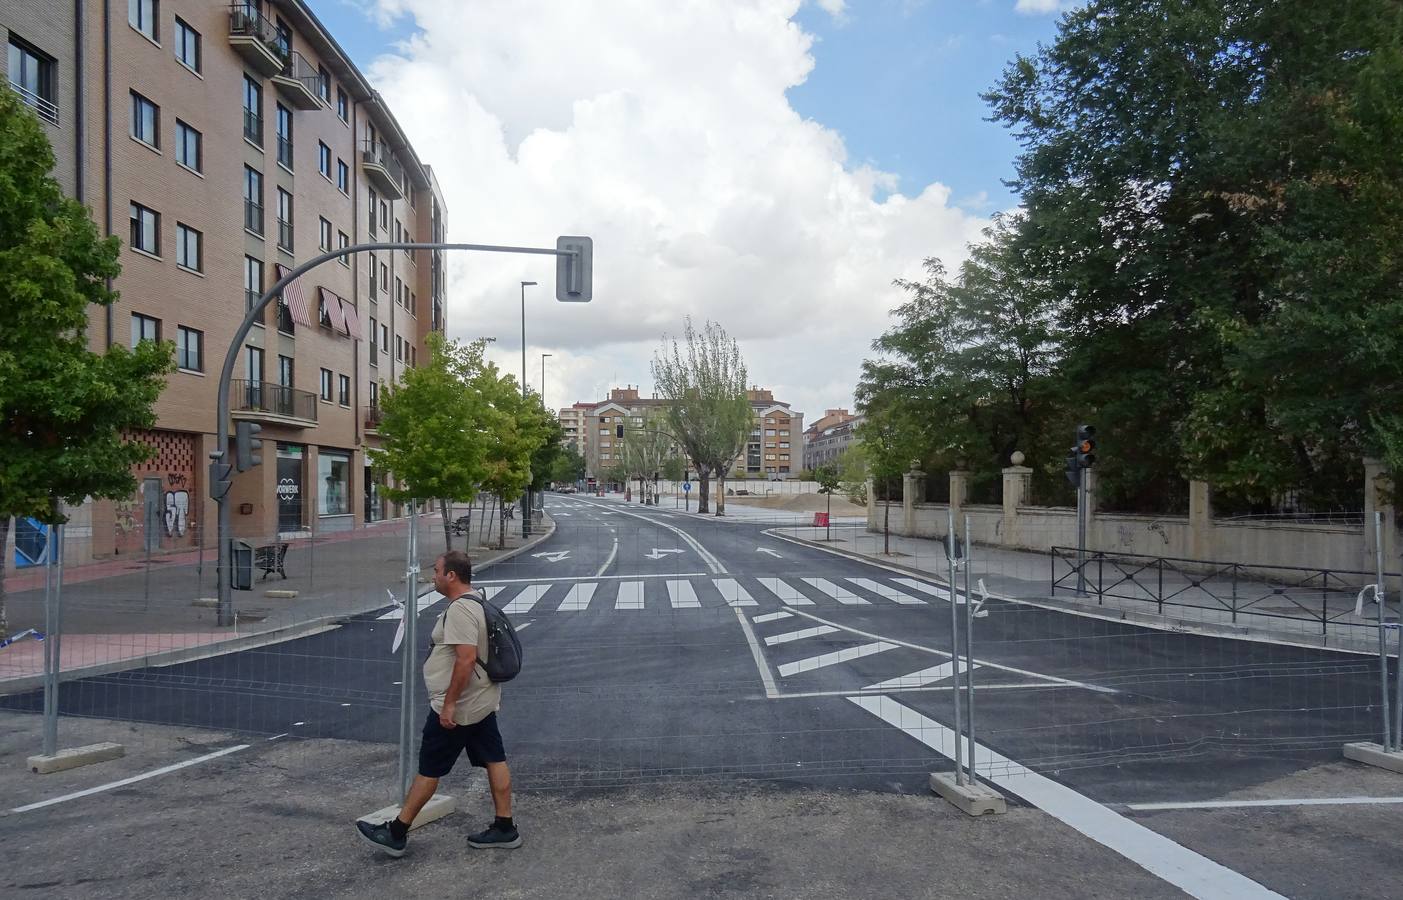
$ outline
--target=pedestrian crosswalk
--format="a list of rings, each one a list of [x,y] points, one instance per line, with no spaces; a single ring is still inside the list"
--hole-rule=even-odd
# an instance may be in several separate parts
[[[941,600],[949,603],[947,590],[909,578],[767,577],[614,577],[601,579],[558,579],[536,582],[524,580],[485,585],[490,597],[510,615],[552,612],[682,610],[721,607],[821,608],[825,606],[870,607],[886,605],[921,606]]]

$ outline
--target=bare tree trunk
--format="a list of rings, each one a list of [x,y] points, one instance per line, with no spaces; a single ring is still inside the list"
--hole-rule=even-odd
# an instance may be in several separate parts
[[[500,530],[498,538],[498,549],[505,549],[505,538],[507,526],[506,509],[506,504],[504,499],[499,495],[497,499],[500,513]]]
[[[705,514],[709,511],[708,507],[709,489],[709,471],[698,466],[698,476],[700,483],[700,487],[697,510],[698,514]]]
[[[452,532],[449,518],[450,514],[446,499],[440,498],[439,503],[445,540],[446,551],[450,551],[453,549],[452,544]]]
[[[718,475],[716,508],[715,515],[724,517],[726,472],[723,468]]]
[[[12,521],[11,516],[0,517],[0,640],[8,639],[9,635],[9,630],[6,603],[5,582],[5,563],[7,558],[9,529]]]

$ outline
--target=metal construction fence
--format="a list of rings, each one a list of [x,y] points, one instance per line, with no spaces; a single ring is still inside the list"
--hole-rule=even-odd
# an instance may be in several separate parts
[[[1187,768],[1249,759],[1308,764],[1338,757],[1341,744],[1380,734],[1379,655],[1123,620],[1049,604],[1046,555],[985,551],[966,522],[952,524],[956,540],[888,539],[856,523],[817,528],[800,516],[704,517],[595,497],[552,495],[545,505],[554,533],[507,559],[475,534],[459,537],[484,567],[473,580],[513,619],[525,648],[525,669],[503,689],[501,723],[517,785],[538,789],[636,785],[683,779],[841,780],[877,789],[922,783],[927,773],[954,769],[1018,791],[1012,780],[1075,772],[1090,792],[1115,793],[1096,772],[1136,765],[1145,778],[1180,778]],[[84,572],[50,572],[47,604],[43,581],[10,579],[10,629],[43,632],[0,649],[0,708],[32,715],[48,710],[61,746],[63,716],[83,716],[305,742],[307,754],[327,752],[319,740],[350,740],[384,746],[384,781],[401,789],[412,770],[417,734],[427,709],[420,669],[445,601],[425,579],[445,540],[437,515],[288,544],[282,572],[255,572],[254,589],[236,595],[236,625],[217,626],[211,559],[141,560]],[[1396,677],[1396,667],[1385,653],[1381,677]],[[1244,611],[1239,627],[1260,624]]]

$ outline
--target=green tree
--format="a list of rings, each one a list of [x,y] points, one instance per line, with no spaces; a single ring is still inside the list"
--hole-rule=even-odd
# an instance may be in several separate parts
[[[0,91],[0,283],[5,286],[5,324],[0,329],[0,638],[8,637],[3,564],[11,518],[28,516],[48,525],[65,522],[62,504],[79,504],[87,497],[128,498],[137,488],[131,468],[152,455],[149,446],[123,437],[125,431],[155,426],[153,407],[165,385],[164,375],[173,370],[171,345],[145,342],[130,350],[118,343],[100,355],[89,351],[88,316],[91,306],[110,306],[118,297],[106,285],[120,273],[118,239],[102,239],[84,207],[65,196],[50,174],[55,160],[42,126],[12,91]]]
[[[831,495],[840,488],[841,482],[840,472],[836,466],[829,464],[824,464],[813,471],[814,479],[819,485],[819,492],[827,496],[827,518],[831,520]],[[825,540],[831,540],[831,526],[826,521],[825,534]]]
[[[861,443],[855,442],[840,455],[837,464],[840,474],[842,490],[851,503],[861,506],[866,506],[868,502],[867,487],[868,472],[865,455]]]
[[[573,443],[563,443],[552,462],[550,470],[550,480],[558,484],[564,483],[573,484],[585,478],[586,462]]]
[[[482,424],[488,419],[487,399],[471,387],[473,377],[483,368],[483,342],[461,345],[433,332],[427,336],[428,359],[424,365],[406,369],[399,384],[385,385],[381,394],[382,421],[379,427],[383,447],[368,450],[373,465],[394,477],[394,485],[383,492],[396,502],[439,499],[446,549],[453,549],[449,502],[473,503],[487,474],[485,461],[489,439]]]
[[[918,454],[923,445],[923,436],[912,427],[910,419],[892,402],[879,399],[859,403],[859,409],[866,418],[856,431],[862,444],[870,476],[881,489],[886,500],[883,520],[884,554],[890,555],[889,527],[890,507],[903,482],[903,475],[912,461],[919,458]]]
[[[670,430],[697,467],[700,484],[698,513],[708,512],[709,480],[714,473],[718,479],[716,515],[723,515],[725,474],[743,451],[754,420],[747,393],[747,371],[737,343],[717,323],[709,322],[698,332],[690,318],[685,319],[681,345],[675,338],[655,353],[651,368],[658,393],[669,401],[667,416]]]
[[[533,481],[532,464],[534,455],[549,439],[553,419],[545,411],[537,395],[523,396],[514,376],[500,372],[495,363],[487,362],[476,370],[468,385],[487,402],[482,426],[487,438],[485,461],[486,472],[481,487],[498,497],[501,518],[498,547],[505,547],[507,506],[519,500]]]

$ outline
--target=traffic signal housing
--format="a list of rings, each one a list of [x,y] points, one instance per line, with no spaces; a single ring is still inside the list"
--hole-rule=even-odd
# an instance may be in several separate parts
[[[1095,426],[1083,424],[1078,426],[1075,450],[1077,468],[1090,468],[1095,464],[1097,443],[1096,436],[1097,432]]]
[[[261,424],[245,421],[237,421],[236,426],[236,444],[235,463],[237,471],[243,472],[261,464],[261,453],[262,445],[262,441],[256,437],[261,431]]]

